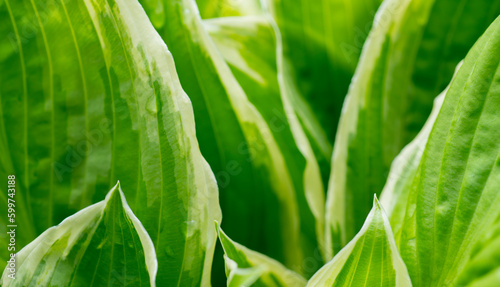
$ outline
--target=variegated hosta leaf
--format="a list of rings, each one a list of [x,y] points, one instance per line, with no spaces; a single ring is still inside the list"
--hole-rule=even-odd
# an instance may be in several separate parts
[[[391,162],[404,146],[414,138],[430,114],[433,99],[445,88],[452,76],[456,66],[480,35],[500,12],[500,2],[487,0],[457,2],[453,0],[424,0],[420,1],[400,0],[388,0],[383,3],[376,17],[375,24],[363,49],[363,53],[346,100],[335,143],[327,201],[327,244],[331,244],[333,253],[348,242],[360,228],[370,208],[371,198],[374,193],[379,194],[385,184]],[[449,16],[443,18],[443,13]]]
[[[8,266],[4,271],[2,278],[2,286],[126,286],[155,286],[155,280],[157,269],[157,261],[154,247],[151,239],[143,226],[130,209],[118,183],[108,194],[105,200],[88,207],[67,218],[60,224],[47,230],[16,254],[15,270],[13,274]]]
[[[281,65],[281,57],[276,37],[272,19],[264,16],[248,16],[244,17],[236,17],[218,18],[204,21],[204,25],[219,50],[228,64],[236,78],[250,100],[269,124],[277,140],[286,159],[298,158],[295,152],[297,148],[307,162],[304,170],[298,170],[293,167],[293,161],[290,168],[298,176],[302,176],[304,188],[310,191],[306,195],[316,222],[311,220],[310,224],[316,224],[317,233],[322,235],[323,229],[324,199],[318,167],[314,153],[305,133],[301,127],[300,123],[291,104],[291,99],[294,87],[290,81],[285,81],[287,76]],[[297,143],[296,147],[286,143]]]
[[[322,176],[326,185],[328,178],[332,148],[319,124],[312,121],[314,117],[301,100],[286,61],[283,56],[280,34],[272,18],[263,14],[259,16],[229,17],[205,20],[204,25],[238,81],[252,102],[270,124],[272,129],[278,132],[277,140],[285,140],[293,134],[299,148],[308,161],[317,159],[321,167]],[[316,171],[307,173],[309,178],[316,175]],[[308,164],[308,169],[316,168],[316,164]],[[311,186],[316,183],[310,181],[305,186]],[[325,208],[317,206],[317,210]],[[310,152],[312,147],[314,155]],[[310,145],[306,138],[310,139]],[[294,142],[291,137],[289,141]]]
[[[306,285],[306,280],[298,274],[288,269],[279,262],[264,255],[249,249],[242,245],[233,241],[224,233],[220,227],[216,224],[218,230],[219,238],[225,252],[226,272],[228,279],[228,287],[252,286],[256,287],[260,286],[273,287],[297,287]]]
[[[19,234],[18,248],[22,247],[42,232],[77,211],[103,198],[105,193],[119,179],[126,188],[125,194],[133,211],[141,221],[151,237],[156,249],[159,263],[157,282],[161,287],[174,282],[182,286],[197,286],[209,284],[213,250],[216,238],[213,221],[220,218],[216,183],[208,165],[201,156],[195,134],[194,118],[191,104],[180,85],[171,55],[138,2],[131,0],[84,0],[78,1],[0,0],[1,34],[10,36],[0,38],[1,52],[0,99],[2,130],[0,137],[1,178],[7,178],[5,174],[15,174],[17,179],[17,219],[24,229]],[[1,199],[7,193],[2,188]],[[4,223],[5,217],[0,217],[0,223]]]
[[[295,117],[294,112],[307,135],[321,168],[323,177],[326,185],[329,172],[332,147],[323,129],[317,120],[314,112],[300,94],[294,80],[288,58],[284,58],[283,47],[280,32],[265,6],[260,13],[246,13],[244,17],[226,17],[207,20],[204,24],[218,48],[230,66],[238,80],[248,95],[257,92],[250,89],[255,88],[261,93],[274,93],[281,92],[283,97],[287,97],[294,111],[288,110],[288,117]],[[250,2],[236,0],[234,4],[244,11],[252,11],[245,6]],[[254,86],[244,85],[248,81],[255,82]],[[279,123],[275,119],[273,123],[279,128]],[[262,109],[262,105],[255,105]]]
[[[291,71],[304,99],[303,103],[311,107],[314,112],[312,116],[319,121],[326,132],[329,140],[333,142],[344,99],[346,94],[365,40],[370,30],[376,11],[382,0],[330,0],[314,1],[292,0],[265,0],[279,27],[283,36],[284,51],[291,64]]]
[[[168,21],[163,27],[157,27],[173,54],[181,82],[193,103],[197,125],[197,133],[201,149],[214,171],[221,191],[221,205],[226,219],[224,225],[229,234],[249,247],[283,262],[290,268],[299,272],[312,273],[319,267],[319,262],[308,268],[304,259],[313,254],[322,238],[323,205],[322,184],[316,162],[303,146],[305,138],[296,133],[297,124],[289,121],[287,107],[278,91],[271,66],[271,79],[263,78],[269,74],[252,74],[264,83],[253,82],[245,75],[234,76],[238,71],[230,68],[205,29],[194,0],[164,0],[163,4]],[[270,85],[274,91],[260,94],[259,85]],[[249,63],[243,56],[242,64]],[[257,90],[247,89],[254,86]],[[255,66],[247,66],[249,70]],[[237,82],[244,79],[244,83]]]
[[[497,114],[500,107],[500,16],[494,22],[472,48],[451,84],[438,117],[431,132],[418,169],[413,181],[405,217],[403,222],[400,242],[398,242],[402,257],[407,265],[414,286],[448,286],[453,285],[467,261],[475,242],[500,214],[500,119]]]
[[[360,231],[347,246],[346,246],[329,262],[310,279],[307,286],[313,287],[334,286],[368,286],[372,287],[381,286],[392,286],[405,287],[412,286],[407,269],[398,251],[388,219],[375,196],[373,207]]]

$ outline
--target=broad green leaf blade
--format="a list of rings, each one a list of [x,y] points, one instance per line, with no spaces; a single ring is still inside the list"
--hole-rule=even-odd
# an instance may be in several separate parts
[[[500,18],[497,18],[469,52],[447,92],[443,105],[431,132],[416,175],[413,181],[399,245],[401,254],[407,265],[414,286],[446,286],[454,283],[465,264],[475,242],[500,214],[500,141],[500,119],[497,114],[500,103]]]
[[[329,262],[314,275],[309,281],[307,286],[315,287],[324,286],[368,286],[372,287],[381,286],[396,286],[401,287],[412,286],[408,272],[404,263],[399,254],[388,219],[375,196],[373,207],[367,218],[365,223],[360,231],[347,246],[346,246]]]
[[[1,281],[3,286],[122,286],[128,285],[135,286],[155,286],[155,280],[157,269],[157,261],[154,247],[150,237],[143,226],[130,209],[118,183],[108,194],[105,200],[88,207],[67,218],[57,226],[50,228],[21,250],[15,257],[16,271],[13,276],[8,266],[4,271]]]
[[[205,29],[194,0],[163,1],[168,24],[158,29],[173,54],[182,85],[186,90],[193,104],[197,125],[197,134],[202,152],[214,170],[221,192],[221,205],[226,219],[223,224],[230,235],[250,248],[270,256],[296,271],[304,272],[304,259],[313,254],[322,238],[322,186],[318,167],[312,176],[305,176],[313,162],[302,151],[293,129],[297,126],[288,122],[283,101],[279,93],[266,93],[269,97],[259,97],[259,92],[247,93],[237,79]],[[272,127],[276,120],[283,121],[282,130]],[[309,185],[305,180],[314,177],[316,183]],[[274,79],[269,79],[270,85],[274,85]]]
[[[334,0],[312,1],[290,0],[265,0],[279,27],[283,36],[284,51],[291,64],[291,70],[300,92],[304,99],[303,104],[309,105],[314,112],[313,116],[320,122],[331,142],[333,142],[344,99],[346,94],[365,40],[370,30],[376,11],[382,0]]]
[[[376,17],[375,24],[363,49],[363,53],[347,97],[337,133],[332,161],[332,168],[327,199],[327,245],[330,241],[333,254],[354,236],[362,225],[371,205],[371,198],[374,193],[380,194],[386,181],[391,163],[396,156],[417,134],[430,114],[433,100],[448,84],[458,63],[464,58],[466,53],[481,34],[500,12],[500,2],[487,0],[457,2],[453,0],[431,1],[388,0],[383,3]],[[443,13],[449,16],[443,18]]]
[[[246,284],[250,283],[248,286],[284,287],[306,286],[306,280],[298,274],[288,269],[279,262],[264,255],[249,249],[242,245],[231,240],[216,223],[218,231],[219,239],[224,249],[227,273],[228,277],[228,287],[235,280],[235,276],[239,275],[237,280],[245,279]],[[237,287],[242,285],[233,285]]]
[[[6,24],[7,35],[13,35],[16,45],[5,45],[9,51],[0,63],[0,103],[5,142],[10,152],[0,155],[11,159],[12,165],[2,166],[2,170],[17,177],[17,200],[24,199],[25,205],[18,206],[20,221],[26,209],[26,222],[32,223],[33,237],[72,214],[104,197],[103,191],[107,190],[119,180],[126,187],[125,194],[133,211],[141,221],[151,237],[158,253],[159,269],[157,283],[161,286],[173,282],[183,286],[207,286],[210,280],[210,269],[216,236],[212,220],[221,219],[216,183],[213,175],[200,153],[195,133],[194,119],[191,102],[180,86],[172,56],[137,1],[113,0],[59,1],[22,1],[0,0],[4,5],[0,6],[1,15],[10,15]],[[29,242],[19,240],[19,249]],[[23,226],[27,235],[31,224]],[[2,226],[6,217],[0,217]]]

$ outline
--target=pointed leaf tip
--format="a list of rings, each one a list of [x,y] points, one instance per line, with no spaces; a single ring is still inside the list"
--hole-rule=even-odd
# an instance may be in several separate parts
[[[378,209],[380,209],[381,208],[379,200],[376,193],[375,195],[374,193],[373,206],[374,207]]]
[[[225,234],[223,230],[219,226],[219,239],[223,247],[225,254],[225,258],[226,268],[231,271],[228,275],[228,281],[235,285],[227,285],[230,286],[251,286],[249,285],[237,285],[243,281],[247,283],[253,280],[257,282],[255,285],[261,286],[288,287],[302,287],[306,285],[306,281],[302,276],[287,268],[277,261],[262,254],[249,249],[242,245],[234,241]]]
[[[411,282],[405,265],[398,251],[388,219],[376,195],[374,195],[373,206],[358,234],[329,262],[320,269],[309,281],[307,286],[311,287],[322,286],[405,286],[411,286]],[[351,263],[358,259],[357,264]]]
[[[29,286],[31,281],[41,286],[63,286],[76,285],[87,286],[92,284],[99,285],[114,285],[155,286],[157,266],[155,249],[149,236],[142,225],[129,208],[121,191],[116,186],[109,191],[105,200],[88,207],[67,218],[58,225],[50,228],[15,255],[18,267],[14,281],[4,272],[0,285],[5,286]],[[108,274],[117,274],[109,278]]]
[[[214,220],[215,228],[217,232],[218,233],[219,233],[220,227],[220,222],[219,224],[218,220]]]
[[[121,189],[121,187],[119,181],[118,182],[110,191],[109,191],[104,200],[106,204],[105,210],[109,209],[111,204],[116,204],[121,208],[128,205],[126,201],[125,197]]]

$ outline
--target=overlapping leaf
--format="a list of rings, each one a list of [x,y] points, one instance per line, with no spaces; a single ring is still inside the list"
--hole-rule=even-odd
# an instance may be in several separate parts
[[[184,286],[209,285],[211,264],[216,235],[212,221],[220,218],[216,183],[208,165],[201,156],[195,135],[194,118],[191,103],[180,86],[171,54],[155,30],[138,2],[119,0],[53,1],[21,1],[1,0],[0,13],[6,21],[0,27],[14,42],[8,42],[9,37],[0,39],[2,50],[0,81],[2,174],[16,174],[18,184],[17,201],[25,203],[17,207],[19,224],[23,223],[18,243],[22,247],[46,229],[79,210],[103,198],[106,190],[119,179],[126,188],[125,193],[132,209],[144,225],[152,239],[160,262],[157,283],[162,286],[172,282]]]
[[[433,109],[429,118],[420,132],[413,141],[408,144],[394,160],[385,186],[382,192],[380,201],[386,211],[396,238],[397,237],[404,219],[411,185],[418,168],[422,155],[430,133],[442,105],[446,90],[435,99]]]
[[[346,100],[335,143],[327,201],[327,241],[333,254],[350,240],[361,226],[370,208],[372,194],[380,194],[385,183],[391,162],[407,143],[411,141],[422,127],[430,112],[433,99],[445,88],[452,76],[454,68],[486,28],[500,12],[500,1],[462,1],[458,3],[452,0],[396,1],[389,0],[383,3],[376,18],[374,27],[363,49],[363,53]]]
[[[254,104],[269,125],[281,147],[282,151],[286,158],[298,157],[291,152],[299,149],[306,161],[303,177],[304,181],[304,188],[313,191],[308,194],[311,210],[315,215],[318,232],[322,232],[323,195],[318,191],[322,190],[321,181],[318,177],[318,164],[314,163],[317,160],[305,133],[301,127],[299,118],[292,105],[296,91],[289,74],[284,66],[279,41],[279,34],[276,35],[276,28],[272,19],[262,16],[230,17],[213,19],[204,21],[204,26],[231,69],[238,82],[248,96],[250,101]],[[327,141],[322,141],[323,153],[328,153]],[[317,161],[326,164],[326,159]]]
[[[408,144],[394,160],[391,167],[387,181],[382,192],[380,201],[384,208],[391,223],[392,228],[397,242],[399,238],[402,224],[405,216],[408,199],[410,192],[410,188],[416,173],[430,133],[441,108],[445,95],[448,90],[448,86],[434,101],[434,105],[431,113],[424,126],[414,140]],[[454,71],[457,72],[461,65],[461,62]]]
[[[322,238],[323,200],[321,179],[313,153],[307,152],[307,139],[298,132],[299,125],[289,120],[286,101],[281,96],[274,67],[265,62],[262,70],[255,71],[243,47],[225,46],[226,50],[218,50],[201,19],[194,0],[163,1],[166,16],[169,20],[165,25],[156,27],[173,53],[182,84],[193,102],[197,124],[197,133],[202,151],[213,169],[221,189],[221,203],[226,219],[224,223],[225,229],[236,240],[253,249],[275,258],[295,270],[304,272],[303,259],[314,252]],[[263,35],[268,39],[274,37],[272,30],[263,25],[252,25],[253,34]],[[234,54],[239,63],[231,62],[232,70],[220,52]],[[259,38],[250,35],[247,39],[255,41]],[[253,42],[254,48],[261,42]]]
[[[67,218],[59,225],[48,229],[16,255],[14,273],[9,267],[5,269],[1,280],[2,286],[126,286],[155,286],[155,280],[157,269],[157,264],[155,250],[151,239],[142,225],[128,206],[118,183],[108,194],[105,200],[88,207]]]
[[[410,188],[411,190],[402,227],[401,237],[398,243],[402,257],[407,265],[414,286],[448,286],[456,283],[459,274],[470,257],[472,247],[500,214],[500,141],[500,119],[497,114],[500,103],[500,18],[497,18],[469,52],[448,91],[442,107],[431,132],[418,169]]]
[[[233,72],[238,81],[250,99],[268,121],[272,128],[285,136],[284,131],[290,129],[300,149],[308,161],[315,157],[321,167],[321,172],[326,185],[330,168],[330,160],[332,149],[321,127],[310,119],[314,118],[312,113],[302,101],[292,77],[288,63],[284,57],[282,49],[280,34],[273,19],[263,13],[259,16],[232,17],[218,18],[204,21],[204,25],[214,42]],[[268,103],[274,99],[275,103]],[[310,154],[312,147],[314,154]],[[309,169],[314,167],[310,164]],[[306,137],[310,140],[308,144]]]
[[[374,206],[369,214],[363,227],[351,242],[344,248],[329,262],[310,279],[307,286],[315,287],[326,286],[392,286],[405,287],[412,286],[408,272],[395,243],[389,221],[375,196],[374,202]]]
[[[287,287],[306,286],[306,280],[298,274],[288,269],[278,262],[264,255],[249,249],[233,241],[218,227],[219,238],[222,244],[225,253],[226,271],[228,278],[228,287],[250,286]]]

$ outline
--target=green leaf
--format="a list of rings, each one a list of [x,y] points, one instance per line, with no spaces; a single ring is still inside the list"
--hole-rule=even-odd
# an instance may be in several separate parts
[[[216,182],[210,168],[201,155],[195,133],[194,118],[191,103],[180,86],[172,56],[137,1],[113,0],[57,1],[25,0],[21,1],[1,0],[0,13],[6,24],[0,26],[1,32],[14,37],[14,44],[2,42],[2,48],[9,51],[0,63],[0,77],[1,153],[2,163],[0,176],[5,179],[7,174],[15,174],[17,179],[17,219],[24,229],[19,234],[18,248],[23,247],[42,232],[83,208],[104,198],[103,191],[108,190],[119,180],[126,188],[125,193],[131,208],[144,225],[156,247],[159,264],[157,282],[160,286],[173,282],[183,286],[205,286],[209,284],[211,265],[216,236],[212,220],[221,219]],[[6,217],[1,216],[0,221],[2,226]],[[0,199],[7,193],[3,188]]]
[[[383,3],[377,15],[374,26],[366,43],[345,103],[336,139],[332,162],[332,168],[327,199],[327,237],[326,244],[331,246],[332,253],[336,252],[352,238],[360,228],[371,205],[371,198],[374,193],[380,194],[386,181],[392,161],[399,153],[418,133],[430,114],[433,100],[446,86],[452,77],[454,69],[481,34],[500,12],[500,2],[486,0],[457,2],[453,0],[433,1],[435,0],[413,1],[388,0]]]
[[[399,254],[388,219],[375,196],[373,207],[360,231],[347,246],[346,246],[329,262],[314,275],[309,281],[307,286],[396,286],[401,287],[412,286],[408,272],[404,263]]]
[[[500,103],[500,16],[494,22],[472,48],[451,84],[438,117],[431,132],[418,169],[411,186],[411,190],[402,229],[401,239],[398,243],[402,257],[406,262],[414,286],[449,286],[455,283],[460,272],[464,267],[476,241],[500,214],[500,197],[498,191],[500,187],[500,121],[498,114]]]
[[[105,200],[88,207],[67,218],[57,226],[48,229],[32,242],[15,255],[15,272],[11,272],[9,266],[5,269],[1,280],[3,286],[123,286],[127,285],[136,286],[155,286],[155,280],[157,269],[157,261],[153,243],[143,226],[130,209],[118,183],[108,194]]]
[[[298,274],[288,269],[278,262],[264,255],[249,249],[244,246],[233,241],[225,234],[216,222],[220,241],[224,249],[227,273],[228,277],[228,286],[256,286],[277,287],[281,286],[285,287],[306,286],[306,280]]]
[[[300,125],[289,120],[286,99],[280,92],[272,66],[252,75],[264,81],[270,90],[263,90],[253,79],[242,73],[239,66],[231,68],[223,57],[207,31],[200,17],[194,0],[164,1],[165,14],[169,21],[162,27],[156,27],[173,54],[181,82],[193,104],[197,126],[197,134],[202,152],[213,169],[221,191],[221,206],[225,216],[224,227],[236,240],[255,250],[270,256],[296,271],[305,272],[304,259],[314,253],[323,238],[323,191],[319,169],[312,153],[307,151],[307,139],[301,134]],[[266,39],[275,36],[268,27],[254,26],[259,35],[265,35]],[[321,256],[307,272],[311,273],[320,266]],[[240,53],[242,64],[249,63]],[[268,80],[262,76],[272,75]],[[248,66],[246,72],[254,67]],[[227,48],[234,52],[234,48]]]
[[[314,113],[312,115],[321,125],[327,134],[329,141],[333,142],[343,103],[363,45],[372,25],[373,19],[381,0],[333,0],[313,1],[291,0],[266,0],[270,10],[275,18],[283,36],[283,46],[286,57],[289,58],[291,71],[303,97],[303,104],[309,106]]]

